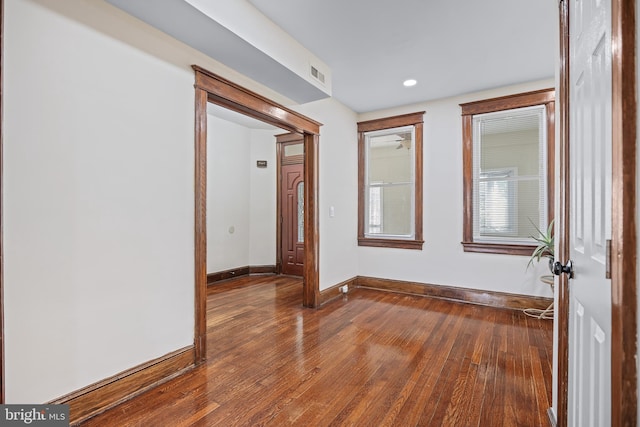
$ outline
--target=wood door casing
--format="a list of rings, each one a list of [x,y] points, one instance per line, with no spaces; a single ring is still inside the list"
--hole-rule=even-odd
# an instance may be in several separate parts
[[[296,112],[196,65],[192,65],[195,75],[195,142],[194,146],[195,156],[194,251],[195,269],[194,292],[194,314],[195,320],[194,333],[195,363],[198,364],[206,360],[206,303],[207,287],[206,264],[206,179],[207,103],[210,102],[289,131],[301,135],[306,155],[303,159],[305,174],[305,259],[302,299],[303,306],[313,308],[318,307],[320,294],[319,285],[319,223],[318,214],[319,146],[319,131],[322,124]]]
[[[282,273],[289,275],[302,276],[304,263],[304,233],[300,233],[299,221],[303,221],[303,214],[304,192],[302,191],[304,187],[304,169],[303,164],[291,164],[289,165],[283,165],[281,169],[281,190],[280,194],[281,212],[282,218],[281,222],[282,226],[281,250],[282,258]]]

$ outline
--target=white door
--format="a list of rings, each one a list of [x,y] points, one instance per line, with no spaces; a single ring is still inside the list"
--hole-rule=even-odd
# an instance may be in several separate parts
[[[602,427],[610,425],[611,413],[611,282],[606,278],[607,242],[611,235],[611,0],[570,0],[570,162],[571,201],[570,214],[570,249],[575,275],[569,282],[569,370],[568,425],[578,427]]]

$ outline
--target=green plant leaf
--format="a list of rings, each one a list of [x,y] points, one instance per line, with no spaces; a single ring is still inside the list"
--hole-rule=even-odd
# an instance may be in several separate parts
[[[555,245],[553,232],[554,226],[554,219],[550,222],[545,232],[544,232],[537,227],[535,223],[529,219],[539,235],[535,236],[529,236],[532,238],[538,243],[531,256],[527,265],[527,269],[532,265],[540,261],[542,257],[546,257],[552,259],[554,258],[554,245]]]

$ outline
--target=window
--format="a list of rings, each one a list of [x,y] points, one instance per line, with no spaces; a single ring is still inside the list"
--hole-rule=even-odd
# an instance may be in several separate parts
[[[535,241],[530,237],[538,234],[536,229],[545,230],[553,217],[554,92],[553,88],[510,96],[462,104],[463,137],[464,213],[463,245],[464,251],[530,255],[535,247]]]
[[[297,241],[301,243],[304,242],[304,181],[298,183],[297,188],[297,199],[298,203],[297,206]],[[286,152],[286,145],[285,150]]]
[[[421,249],[423,244],[422,235],[422,148],[423,112],[409,114],[358,123],[359,157],[359,205],[358,238],[359,245],[413,249]]]
[[[505,237],[517,235],[517,225],[515,220],[518,211],[517,190],[514,179],[517,175],[517,168],[503,168],[505,169],[490,170],[479,173],[476,186],[478,205],[477,216],[478,222],[479,236],[501,236]]]

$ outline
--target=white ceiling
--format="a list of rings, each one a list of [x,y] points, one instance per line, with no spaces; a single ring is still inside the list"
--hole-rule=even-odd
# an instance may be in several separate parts
[[[332,70],[333,96],[357,112],[365,112],[503,86],[554,77],[557,40],[557,0],[247,0],[327,64]],[[403,87],[402,82],[411,77],[419,82],[412,88]]]
[[[307,68],[313,57],[319,58],[329,70],[332,96],[359,113],[388,108],[515,84],[554,77],[558,41],[557,0],[153,0],[105,0],[298,103],[306,103],[329,96],[308,80]],[[410,77],[419,83],[411,88],[403,87],[402,82]],[[273,23],[281,27],[285,32],[274,29]],[[288,55],[288,64],[280,60]]]

